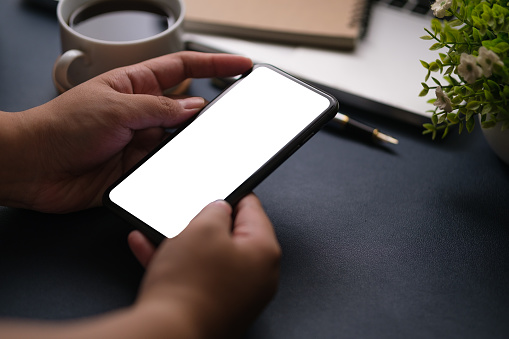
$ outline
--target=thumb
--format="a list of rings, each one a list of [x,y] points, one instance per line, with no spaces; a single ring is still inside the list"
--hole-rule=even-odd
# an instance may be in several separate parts
[[[127,127],[133,130],[138,130],[153,127],[174,127],[189,119],[205,106],[205,100],[200,97],[191,97],[175,99],[163,96],[143,95],[129,95],[128,100],[131,101],[126,112],[124,114],[126,120]]]
[[[228,233],[231,233],[232,223],[232,207],[225,200],[218,200],[207,205],[198,215],[193,218],[186,229],[181,233],[187,233],[199,231],[207,235],[218,234],[222,230]]]

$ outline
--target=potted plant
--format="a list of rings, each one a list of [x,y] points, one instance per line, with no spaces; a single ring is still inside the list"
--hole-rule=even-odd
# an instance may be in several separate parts
[[[509,4],[509,0],[437,0],[430,6],[435,16],[431,21],[431,29],[425,29],[427,34],[420,39],[434,41],[429,50],[441,50],[437,59],[430,62],[420,61],[427,71],[420,96],[426,96],[430,90],[435,90],[436,98],[429,100],[435,106],[430,123],[424,124],[424,134],[431,133],[433,138],[440,134],[445,137],[452,126],[458,126],[460,134],[465,128],[470,132],[474,129],[475,119],[479,119],[482,128],[488,141],[497,154],[509,164]],[[493,145],[489,135],[497,132],[507,135],[502,147]],[[500,148],[506,152],[506,156],[499,154]],[[440,80],[431,74],[440,73]],[[426,84],[431,77],[433,85]]]

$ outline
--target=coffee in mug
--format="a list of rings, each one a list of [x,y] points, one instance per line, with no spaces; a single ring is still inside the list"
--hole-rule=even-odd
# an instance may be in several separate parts
[[[182,24],[184,15],[184,6],[182,0],[60,0],[57,10],[61,33],[62,55],[57,59],[53,71],[54,82],[60,93],[99,74],[117,67],[128,65],[162,55],[182,50],[183,46],[182,36],[183,32]]]
[[[69,20],[69,26],[77,32],[91,38],[107,41],[130,41],[148,38],[163,32],[175,23],[175,16],[169,8],[165,9],[150,3],[140,2],[127,2],[105,1],[83,6],[75,11],[71,16]]]

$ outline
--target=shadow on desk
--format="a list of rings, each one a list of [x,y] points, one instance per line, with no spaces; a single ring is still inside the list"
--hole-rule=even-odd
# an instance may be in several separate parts
[[[45,214],[18,209],[0,208],[0,270],[2,278],[0,282],[0,317],[24,317],[40,319],[64,319],[81,317],[101,313],[131,304],[134,299],[143,270],[131,253],[127,245],[127,237],[130,227],[104,209],[100,208],[82,212],[63,215]]]

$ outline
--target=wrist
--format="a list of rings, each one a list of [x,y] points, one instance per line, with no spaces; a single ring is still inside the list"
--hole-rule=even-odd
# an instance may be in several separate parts
[[[140,337],[153,338],[171,338],[198,339],[207,337],[202,328],[192,315],[190,316],[187,311],[175,304],[169,304],[166,302],[157,301],[138,303],[132,307],[131,314],[133,321],[137,321],[144,327]]]

